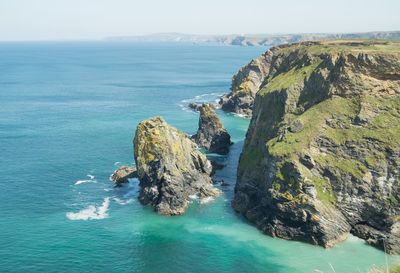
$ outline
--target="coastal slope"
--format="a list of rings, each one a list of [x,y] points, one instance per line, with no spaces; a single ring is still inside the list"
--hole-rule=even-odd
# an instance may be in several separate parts
[[[321,40],[282,45],[270,49],[262,56],[268,56],[269,71],[256,95],[252,117],[239,163],[237,183],[232,207],[243,215],[268,235],[307,242],[325,247],[331,247],[345,239],[350,232],[375,246],[393,254],[400,254],[400,69],[400,41],[372,40]]]

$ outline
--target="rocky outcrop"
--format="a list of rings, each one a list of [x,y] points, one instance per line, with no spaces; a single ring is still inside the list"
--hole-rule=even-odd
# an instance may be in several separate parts
[[[266,234],[287,239],[299,240],[326,247],[330,247],[345,239],[350,232],[371,244],[392,254],[400,254],[400,52],[400,41],[334,40],[296,43],[270,48],[269,73],[256,96],[252,118],[240,159],[233,208],[244,215]]]
[[[116,187],[118,187],[122,186],[123,183],[127,183],[130,181],[127,179],[132,178],[137,178],[138,176],[137,171],[135,166],[127,167],[129,166],[123,166],[117,170],[112,174],[111,178],[114,182]]]
[[[247,117],[251,117],[255,95],[269,71],[271,55],[269,50],[265,54],[253,60],[248,64],[243,67],[234,75],[232,79],[231,92],[222,96],[219,103],[224,111],[232,112]]]
[[[188,107],[198,112],[200,112],[200,110],[202,106],[202,105],[192,102],[188,104]],[[206,103],[210,108],[215,109],[219,109],[222,107],[218,104],[219,105],[211,103],[210,103]]]
[[[232,143],[230,139],[230,135],[224,127],[220,119],[213,109],[207,104],[203,103],[201,109],[200,107],[199,127],[197,132],[192,138],[200,148],[203,148],[211,152],[222,154],[226,154],[229,152],[229,148]]]
[[[205,197],[216,196],[220,194],[219,190],[213,186],[210,174],[212,171],[212,166],[205,156],[196,149],[196,145],[183,133],[167,124],[161,117],[155,117],[144,121],[138,124],[134,140],[134,155],[141,188],[139,195],[139,199],[142,204],[154,206],[157,213],[165,215],[178,215],[184,213],[189,203],[189,196],[197,194],[201,199]]]

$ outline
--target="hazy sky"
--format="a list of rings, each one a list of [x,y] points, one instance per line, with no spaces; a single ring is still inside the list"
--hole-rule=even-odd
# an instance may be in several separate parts
[[[384,30],[400,30],[400,0],[333,0],[329,1],[321,0],[251,0],[144,0],[140,1],[132,0],[0,0],[0,40],[42,40],[65,39],[99,39],[109,36],[147,34],[159,32],[176,32],[200,34],[280,33],[321,32],[360,32]]]

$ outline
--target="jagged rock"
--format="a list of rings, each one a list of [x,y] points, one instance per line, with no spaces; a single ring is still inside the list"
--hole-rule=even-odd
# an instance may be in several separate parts
[[[289,131],[293,133],[295,133],[300,132],[303,128],[303,124],[301,120],[295,120],[297,121],[293,122],[289,128]]]
[[[188,104],[188,107],[198,112],[200,111],[202,106],[198,104],[192,102]],[[211,103],[206,103],[210,108],[215,109],[220,109],[221,107],[222,106]]]
[[[117,170],[112,174],[111,178],[114,182],[116,187],[118,187],[122,186],[123,183],[127,183],[129,178],[137,178],[138,176],[137,171],[135,166],[127,167],[129,166],[123,166]]]
[[[370,226],[361,224],[359,225],[355,225],[352,231],[353,234],[361,238],[366,240],[368,244],[384,250],[388,253],[399,254],[400,252],[400,238],[393,235],[387,232],[382,232],[377,230]]]
[[[244,215],[266,234],[283,238],[299,240],[327,247],[344,240],[349,232],[392,254],[400,254],[400,54],[400,41],[353,41],[327,40],[282,45],[269,49],[269,73],[255,98],[253,113],[238,167],[238,175],[232,207]]]
[[[210,175],[212,171],[212,166],[205,156],[196,149],[196,145],[183,133],[168,124],[160,117],[155,117],[142,122],[138,125],[133,143],[134,145],[134,156],[138,172],[140,189],[139,198],[142,204],[154,206],[157,213],[165,215],[178,215],[184,213],[189,203],[189,195],[199,194],[200,199],[213,196],[218,196],[221,192],[212,185],[212,181]]]
[[[233,112],[246,117],[251,117],[256,92],[258,91],[265,78],[268,74],[270,65],[269,60],[271,56],[268,51],[263,55],[253,60],[248,64],[240,69],[232,78],[231,92],[222,96],[221,97],[219,103],[224,111]]]
[[[230,135],[224,127],[219,117],[211,108],[208,104],[204,103],[203,104],[200,110],[199,127],[197,132],[192,138],[196,143],[200,147],[205,149],[211,152],[222,154],[226,154],[229,152],[229,148],[232,143],[230,140]]]
[[[188,107],[194,110],[199,112],[201,107],[201,105],[200,105],[192,102],[188,104]]]

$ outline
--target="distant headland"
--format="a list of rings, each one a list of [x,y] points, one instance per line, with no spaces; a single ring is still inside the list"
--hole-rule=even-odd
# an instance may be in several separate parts
[[[400,31],[378,31],[374,32],[352,33],[311,33],[289,34],[245,34],[215,35],[205,35],[187,34],[171,32],[172,33],[158,33],[146,35],[134,36],[120,36],[106,37],[105,40],[110,41],[126,41],[149,42],[183,42],[204,43],[217,43],[221,45],[258,46],[272,46],[299,41],[328,39],[379,39],[400,40]]]

